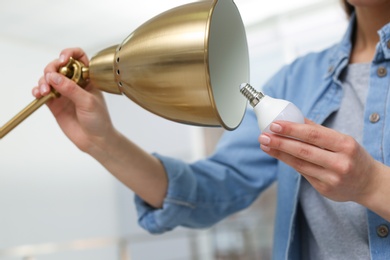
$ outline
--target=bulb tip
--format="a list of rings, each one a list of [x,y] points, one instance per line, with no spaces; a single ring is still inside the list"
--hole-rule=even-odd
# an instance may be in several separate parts
[[[246,87],[251,85],[248,83],[243,83],[239,85],[239,89],[241,93],[244,89],[248,88]]]

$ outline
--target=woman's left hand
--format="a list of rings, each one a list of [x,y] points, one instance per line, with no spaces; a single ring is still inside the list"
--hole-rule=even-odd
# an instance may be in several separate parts
[[[390,213],[385,208],[386,214],[375,208],[380,207],[380,202],[387,198],[383,192],[388,192],[386,187],[390,187],[390,171],[388,167],[377,161],[353,138],[349,136],[306,120],[306,124],[300,124],[283,121],[279,121],[272,124],[270,129],[274,134],[263,133],[259,138],[262,150],[271,156],[280,160],[294,168],[311,183],[311,184],[319,193],[328,198],[335,201],[353,201],[375,210],[385,218],[390,219]],[[389,201],[383,206],[387,207]],[[384,187],[383,182],[387,183]],[[380,193],[381,186],[383,189]]]

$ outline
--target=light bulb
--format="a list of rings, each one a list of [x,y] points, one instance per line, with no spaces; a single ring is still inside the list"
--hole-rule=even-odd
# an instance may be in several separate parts
[[[248,100],[251,106],[252,106],[257,117],[259,127],[262,132],[266,132],[271,133],[270,128],[271,123],[278,120],[289,121],[299,123],[304,123],[304,117],[299,109],[292,103],[285,100],[272,98],[266,95],[259,91],[255,90],[252,86],[247,83],[240,84],[240,91]]]

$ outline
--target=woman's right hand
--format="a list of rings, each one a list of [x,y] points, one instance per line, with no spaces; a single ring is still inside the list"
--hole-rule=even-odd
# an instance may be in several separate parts
[[[94,88],[90,83],[83,89],[73,81],[59,73],[59,69],[68,63],[70,56],[82,62],[87,66],[90,64],[87,56],[83,50],[79,48],[64,49],[58,58],[48,64],[44,70],[44,74],[40,79],[37,86],[33,88],[32,92],[35,97],[38,98],[49,94],[52,87],[61,94],[61,97],[53,99],[46,103],[53,114],[62,130],[66,135],[77,147],[83,151],[91,154],[96,145],[103,144],[106,138],[115,132],[102,94],[99,90]]]

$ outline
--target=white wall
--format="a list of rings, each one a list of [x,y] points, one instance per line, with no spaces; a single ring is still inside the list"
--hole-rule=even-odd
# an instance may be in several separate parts
[[[271,15],[260,21],[248,23],[247,27],[247,34],[250,54],[251,74],[251,81],[253,86],[259,88],[283,65],[290,63],[297,57],[313,51],[319,51],[339,41],[345,30],[347,25],[347,20],[345,15],[338,0],[327,0],[325,1],[313,1],[307,5],[295,9],[290,6],[291,10]],[[297,1],[297,4],[305,1]],[[288,3],[284,2],[285,6]]]

